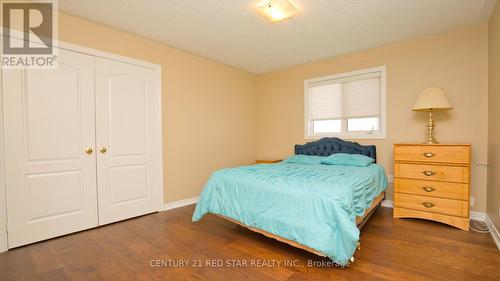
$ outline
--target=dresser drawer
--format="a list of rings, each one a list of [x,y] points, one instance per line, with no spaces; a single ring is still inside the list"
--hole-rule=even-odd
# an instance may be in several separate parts
[[[470,147],[465,145],[450,146],[438,145],[396,145],[394,148],[394,157],[395,161],[407,161],[430,162],[450,163],[465,164],[470,163]]]
[[[437,181],[469,183],[469,167],[451,166],[427,165],[415,164],[395,163],[395,177],[413,179],[417,179]]]
[[[442,214],[464,217],[468,217],[468,210],[467,201],[448,199],[415,195],[403,194],[399,193],[395,193],[395,203],[396,207],[399,207],[417,210]]]
[[[394,180],[394,186],[395,192],[408,193],[417,195],[438,197],[461,200],[468,200],[469,195],[469,191],[468,184],[462,183],[452,183],[432,181],[419,180],[396,178]]]

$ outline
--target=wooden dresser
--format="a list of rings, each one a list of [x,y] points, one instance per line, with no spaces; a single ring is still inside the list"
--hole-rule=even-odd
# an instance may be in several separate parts
[[[394,149],[395,170],[394,179],[394,206],[393,217],[398,218],[418,218],[432,220],[451,225],[464,230],[469,230],[469,200],[470,178],[470,145],[464,144],[437,144],[433,145],[415,144],[395,144]]]

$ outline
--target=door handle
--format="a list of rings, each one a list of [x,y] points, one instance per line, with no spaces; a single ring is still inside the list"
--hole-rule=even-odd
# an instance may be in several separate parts
[[[93,150],[91,147],[87,147],[85,150],[85,153],[89,155],[92,154]]]
[[[100,148],[100,152],[102,153],[106,153],[107,152],[107,148],[104,146]]]

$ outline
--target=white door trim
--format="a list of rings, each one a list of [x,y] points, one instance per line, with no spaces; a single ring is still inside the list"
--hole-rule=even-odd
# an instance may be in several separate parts
[[[64,49],[71,51],[118,61],[145,67],[155,70],[157,74],[159,86],[157,95],[158,99],[159,115],[159,125],[161,129],[158,139],[158,145],[157,160],[160,165],[159,181],[160,189],[158,193],[160,195],[158,199],[159,212],[164,203],[163,166],[163,129],[162,118],[163,114],[162,107],[162,67],[160,65],[145,61],[119,55],[108,52],[61,41],[55,40],[57,48]],[[1,75],[0,76],[0,81],[2,81],[0,85],[0,253],[8,250],[6,211],[7,213],[5,175],[4,137],[3,124],[3,83]],[[23,39],[23,33],[15,30],[10,30],[11,37]],[[4,31],[0,28],[0,43],[2,42]],[[0,74],[2,66],[0,64]]]
[[[3,121],[3,77],[1,69],[0,70],[0,126],[0,253],[8,250],[7,223],[6,217],[7,213],[6,201],[5,170],[4,140]]]
[[[85,54],[114,60],[124,62],[158,70],[161,70],[161,66],[157,64],[124,56],[119,55],[104,51],[90,48],[58,40],[54,40],[54,45],[58,48],[62,49],[66,49],[70,51],[77,52]],[[25,33],[15,30],[10,29],[10,36],[14,38],[23,39]],[[3,30],[0,29],[0,34],[3,38]]]

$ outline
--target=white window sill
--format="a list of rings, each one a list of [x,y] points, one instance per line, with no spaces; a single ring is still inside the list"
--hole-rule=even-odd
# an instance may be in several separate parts
[[[387,138],[386,134],[378,133],[380,134],[326,134],[310,135],[306,135],[305,138],[307,140],[317,140],[326,137],[336,137],[341,139],[352,140],[357,140],[362,139],[364,140],[387,139]]]

